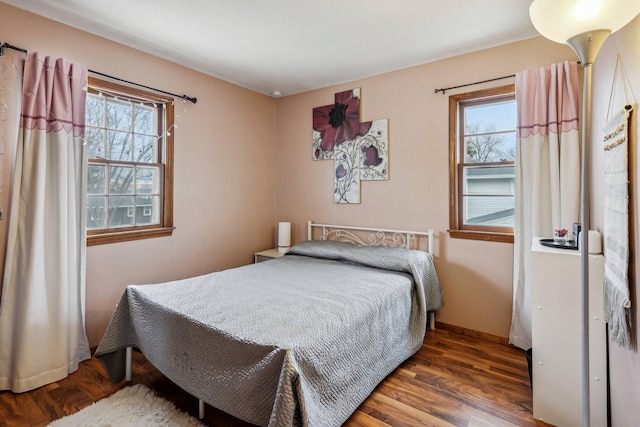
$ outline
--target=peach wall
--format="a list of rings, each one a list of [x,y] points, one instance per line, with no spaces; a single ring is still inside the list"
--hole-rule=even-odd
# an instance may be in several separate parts
[[[620,54],[625,69],[629,79],[627,89],[630,101],[637,104],[633,119],[636,131],[636,148],[638,139],[637,131],[640,127],[640,116],[637,105],[640,95],[640,16],[622,30],[612,35],[604,44],[593,66],[592,143],[591,157],[592,161],[591,176],[592,196],[592,229],[603,230],[604,214],[602,203],[604,196],[603,182],[604,170],[603,134],[602,127],[606,120],[608,105],[612,97],[612,108],[619,110],[625,103],[624,88],[620,75],[611,98],[612,86],[617,55]],[[613,427],[637,426],[640,418],[640,355],[637,346],[640,341],[640,331],[638,327],[640,316],[638,285],[640,281],[640,175],[638,171],[640,160],[636,151],[635,164],[635,191],[630,198],[636,213],[633,219],[635,226],[635,245],[632,249],[632,258],[635,263],[635,274],[630,275],[630,287],[632,295],[632,313],[634,328],[632,335],[635,339],[636,347],[632,352],[622,349],[615,344],[609,344],[609,361],[611,392],[611,415]]]
[[[513,244],[465,240],[449,238],[448,123],[448,95],[511,83],[512,79],[450,91],[445,95],[434,93],[434,89],[504,76],[523,70],[575,58],[569,47],[538,38],[460,56],[353,82],[280,99],[277,105],[277,220],[293,221],[293,241],[304,240],[306,221],[419,230],[434,228],[436,233],[436,263],[444,292],[445,306],[439,314],[439,321],[503,337],[508,337],[511,316]],[[390,180],[361,183],[361,204],[337,205],[333,202],[333,161],[311,161],[312,108],[332,103],[335,92],[361,87],[361,121],[389,118]]]
[[[496,77],[576,57],[569,48],[538,38],[457,57],[350,83],[274,100],[180,66],[0,3],[0,41],[78,62],[96,70],[144,84],[199,97],[196,105],[177,103],[175,162],[175,231],[172,237],[100,246],[88,247],[87,284],[87,330],[91,345],[95,347],[126,284],[165,281],[249,263],[253,252],[275,245],[274,223],[285,220],[294,222],[293,241],[304,240],[306,220],[334,223],[413,229],[436,229],[436,261],[447,303],[437,320],[504,337],[508,335],[511,311],[512,245],[448,238],[448,182],[447,95],[467,90],[461,89],[435,95],[433,89]],[[362,120],[389,118],[390,143],[390,181],[363,183],[361,205],[335,205],[332,198],[333,162],[311,162],[311,109],[331,103],[335,92],[362,87]],[[594,142],[601,139],[600,125],[606,112],[616,54],[621,53],[636,96],[640,96],[640,17],[606,42],[594,66]],[[640,416],[640,354],[611,347],[612,419],[614,426],[632,426]],[[592,148],[593,228],[602,229],[602,188],[600,179],[603,169],[601,151]],[[635,254],[640,253],[639,198],[636,189]],[[637,274],[632,279],[634,315],[638,320]],[[510,82],[506,80],[467,88],[473,90]],[[4,235],[5,220],[0,223],[0,241]],[[637,327],[634,333],[637,343],[640,339]],[[5,164],[5,175],[11,165]]]
[[[175,233],[170,237],[89,247],[87,251],[87,295],[86,312],[87,332],[91,346],[96,346],[126,285],[137,283],[151,283],[186,277],[250,263],[254,252],[272,247],[274,243],[275,209],[275,146],[276,100],[199,73],[181,66],[0,3],[0,40],[30,50],[38,50],[51,56],[61,56],[97,71],[179,94],[185,93],[198,98],[197,105],[176,103],[174,210]]]

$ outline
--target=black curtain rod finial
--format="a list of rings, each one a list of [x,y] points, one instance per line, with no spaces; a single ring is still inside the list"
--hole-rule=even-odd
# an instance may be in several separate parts
[[[188,101],[194,104],[198,103],[197,102],[197,98],[195,97],[190,97],[186,95],[182,95],[181,99],[183,99],[183,101]]]
[[[19,52],[26,53],[27,53],[27,50],[17,47],[5,42],[0,42],[0,56],[4,55],[4,49],[6,48],[14,50]]]

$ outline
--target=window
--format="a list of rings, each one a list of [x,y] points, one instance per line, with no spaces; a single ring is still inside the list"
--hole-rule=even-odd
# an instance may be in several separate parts
[[[457,238],[462,238],[508,242],[513,242],[515,195],[516,115],[516,104],[513,84],[502,87],[449,96],[450,132],[450,236]]]
[[[173,228],[173,137],[171,133],[174,118],[173,99],[137,89],[89,77],[89,84],[86,105],[86,124],[85,137],[88,155],[87,200],[87,244],[92,245],[171,235]]]

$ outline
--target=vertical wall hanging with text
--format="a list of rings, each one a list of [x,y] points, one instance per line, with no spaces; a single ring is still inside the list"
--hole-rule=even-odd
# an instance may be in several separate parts
[[[336,93],[334,104],[313,108],[313,129],[312,133],[313,145],[312,160],[334,159],[334,203],[360,203],[360,180],[387,180],[389,176],[388,157],[388,119],[383,119],[365,122],[360,122],[360,88]]]
[[[637,105],[632,89],[631,82],[626,73],[620,54],[618,54],[615,67],[605,123],[603,128],[604,134],[603,143],[605,152],[604,191],[604,235],[605,239],[604,294],[604,311],[610,341],[630,350],[634,347],[633,323],[631,308],[630,280],[634,281],[635,257],[633,253],[635,229],[634,219],[635,215],[635,203],[634,199],[636,180],[636,144],[635,127],[631,127],[635,121],[634,116]],[[618,83],[622,83],[624,100],[617,93]]]

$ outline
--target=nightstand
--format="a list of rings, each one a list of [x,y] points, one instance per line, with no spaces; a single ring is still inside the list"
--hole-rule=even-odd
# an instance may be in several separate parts
[[[254,262],[256,263],[266,261],[272,259],[278,258],[283,256],[286,253],[279,252],[277,248],[275,249],[271,249],[255,253],[254,256]]]

